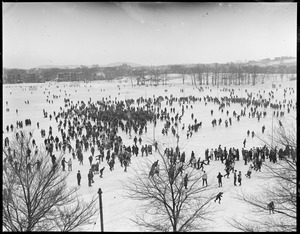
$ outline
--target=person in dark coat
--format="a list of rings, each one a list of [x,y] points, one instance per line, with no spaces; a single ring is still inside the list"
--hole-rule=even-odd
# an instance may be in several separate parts
[[[108,164],[109,164],[111,172],[114,168],[114,161],[115,160],[111,159]]]
[[[89,170],[88,177],[88,186],[91,187],[92,187],[91,182],[92,184],[92,175],[93,177],[91,170]]]
[[[158,161],[160,160],[158,160],[153,163],[149,172],[149,177],[153,177],[154,175],[155,169],[158,164]]]
[[[64,159],[66,158],[63,158],[62,162],[61,162],[63,170],[64,172],[65,170],[65,164],[68,162]]]
[[[78,170],[77,176],[77,180],[78,186],[80,186],[81,178],[80,170]]]
[[[262,134],[264,134],[265,128],[265,124],[262,128]]]
[[[54,154],[51,156],[51,158],[53,165],[56,163],[56,158]]]
[[[272,200],[267,206],[269,210],[270,215],[272,211],[273,215],[274,214],[274,210],[275,208],[274,203]]]
[[[89,159],[90,165],[91,166],[92,166],[93,156],[91,154],[88,159]]]
[[[219,205],[220,203],[223,192],[219,192],[217,195],[215,201],[214,199],[215,203],[218,199],[219,201]]]
[[[134,140],[135,146],[137,143],[137,137],[135,135]]]
[[[95,150],[95,149],[92,145],[91,150],[92,156],[94,156]]]
[[[230,167],[228,166],[227,165],[225,169],[226,173],[224,176],[225,177],[226,175],[228,179],[229,178],[230,172]]]
[[[205,183],[207,187],[207,175],[205,171],[204,172],[202,176],[203,184],[202,186],[204,186]]]
[[[236,185],[237,177],[237,170],[235,170],[234,173],[234,186],[238,186]]]
[[[185,189],[187,189],[188,179],[188,174],[186,174],[184,178],[184,185]]]
[[[217,177],[218,179],[219,188],[220,187],[222,187],[222,179],[223,175],[221,175],[220,171]]]
[[[36,163],[37,167],[37,170],[40,170],[41,164],[41,163],[38,159]]]

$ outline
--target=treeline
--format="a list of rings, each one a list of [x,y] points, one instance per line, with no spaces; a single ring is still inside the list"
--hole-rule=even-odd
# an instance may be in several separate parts
[[[139,82],[147,77],[157,84],[160,82],[166,84],[169,74],[178,74],[182,77],[182,81],[184,84],[188,76],[191,80],[192,84],[197,84],[201,85],[206,84],[211,84],[215,85],[219,83],[225,84],[229,82],[235,82],[238,84],[245,83],[250,78],[255,85],[255,78],[260,74],[268,75],[273,74],[279,74],[283,76],[287,74],[296,74],[296,64],[282,64],[269,66],[253,65],[246,63],[231,63],[221,64],[215,63],[213,64],[178,65],[151,66],[139,67],[132,67],[126,64],[120,66],[110,67],[103,67],[95,66],[91,67],[83,66],[77,68],[67,69],[55,68],[31,69],[27,70],[23,69],[3,69],[2,83],[36,83],[49,81],[53,81],[57,78],[59,73],[80,73],[83,81],[101,80],[105,79],[110,80],[126,77],[130,77],[137,80]]]

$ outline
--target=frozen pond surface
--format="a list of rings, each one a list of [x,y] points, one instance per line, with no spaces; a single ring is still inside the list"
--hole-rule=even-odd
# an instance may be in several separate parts
[[[60,83],[26,84],[3,85],[3,136],[10,136],[12,132],[6,133],[6,126],[11,124],[15,126],[17,120],[31,119],[32,125],[23,128],[34,133],[32,134],[38,145],[42,145],[44,139],[40,137],[40,133],[35,124],[40,122],[40,129],[45,129],[47,133],[50,125],[53,129],[53,136],[62,136],[58,133],[56,121],[53,117],[50,122],[49,115],[59,111],[60,107],[64,107],[64,98],[69,98],[73,103],[83,101],[87,103],[90,99],[95,102],[103,98],[112,101],[128,98],[136,99],[139,97],[150,98],[161,96],[186,97],[190,95],[202,98],[201,102],[189,103],[178,129],[181,130],[183,122],[186,128],[180,132],[179,146],[186,152],[186,160],[189,160],[192,149],[195,153],[196,159],[203,158],[205,149],[215,149],[220,145],[228,149],[232,147],[239,148],[241,154],[244,139],[247,138],[246,149],[256,146],[263,146],[262,142],[256,137],[247,137],[247,130],[254,131],[257,135],[261,135],[261,129],[264,124],[266,128],[265,135],[271,133],[272,125],[272,114],[273,110],[269,107],[265,109],[268,114],[258,122],[257,118],[248,117],[250,107],[246,109],[246,116],[241,117],[240,122],[232,116],[234,110],[238,115],[243,108],[240,104],[231,104],[230,107],[226,106],[223,113],[218,109],[219,105],[208,101],[206,106],[203,97],[207,95],[214,97],[220,97],[229,96],[230,92],[222,88],[233,89],[238,97],[247,97],[247,93],[261,94],[263,98],[268,98],[269,92],[273,90],[275,99],[270,102],[283,101],[284,88],[294,88],[294,93],[288,90],[286,100],[296,102],[296,81],[277,82],[277,86],[282,85],[277,89],[272,87],[271,81],[255,86],[248,85],[244,86],[238,86],[204,87],[204,91],[200,91],[189,84],[182,85],[180,79],[170,81],[167,85],[149,86],[132,86],[130,80],[123,79],[122,81],[81,83],[75,87],[66,82]],[[93,187],[88,187],[87,173],[90,167],[88,161],[89,151],[84,152],[84,165],[79,165],[78,160],[73,161],[73,170],[68,178],[68,185],[77,186],[76,176],[77,170],[81,170],[82,184],[79,193],[84,196],[89,197],[96,194],[100,187],[103,192],[102,197],[103,203],[104,231],[142,231],[128,220],[134,216],[132,212],[137,204],[136,201],[123,198],[122,184],[129,182],[132,173],[140,162],[147,159],[139,157],[132,156],[132,162],[126,174],[117,159],[114,171],[110,171],[105,159],[101,164],[106,167],[103,178],[95,175]],[[232,194],[240,190],[244,190],[248,192],[254,191],[262,182],[257,178],[257,174],[264,172],[253,172],[252,178],[248,179],[243,176],[242,186],[233,186],[233,177],[223,179],[223,188],[217,188],[217,177],[218,172],[224,173],[224,165],[219,161],[211,161],[211,165],[204,167],[208,174],[209,186],[215,186],[215,195],[220,191],[224,192],[221,204],[215,203],[216,210],[215,219],[209,231],[237,231],[226,223],[226,219],[235,215],[242,217],[247,214],[248,207],[233,198]],[[155,131],[155,138],[158,142],[166,147],[171,146],[176,146],[176,139],[170,132],[168,136],[162,136],[163,122],[158,121]],[[202,127],[190,138],[185,137],[188,124],[193,124],[192,113],[198,122],[202,121]],[[150,143],[154,136],[153,125],[149,123],[147,125],[148,131],[142,135],[143,143]],[[236,162],[235,168],[244,175],[249,167],[241,160]],[[100,231],[99,216],[95,216],[96,224],[85,227],[85,231]],[[285,114],[282,120],[291,119],[296,123],[296,108],[291,110],[289,115],[284,108]],[[133,145],[133,140],[120,130],[118,134],[122,137],[124,145]],[[211,120],[222,118],[222,124],[212,127]],[[225,127],[224,120],[232,117],[232,126]],[[174,116],[177,112],[181,113],[181,108],[178,103],[174,101],[175,112]],[[157,156],[154,152],[146,158],[154,161]],[[48,118],[43,118],[43,108],[48,112]],[[67,161],[73,156],[67,153],[65,157]],[[37,90],[31,90],[30,86],[36,86]],[[274,118],[273,123],[277,124],[278,119]],[[166,101],[163,101],[161,106],[165,107]],[[210,110],[215,110],[212,117]],[[61,96],[54,99],[53,95]],[[24,104],[27,99],[30,104]],[[167,111],[171,110],[168,104]],[[51,103],[47,102],[47,96]],[[229,115],[225,115],[228,109]],[[260,96],[255,96],[257,100]]]

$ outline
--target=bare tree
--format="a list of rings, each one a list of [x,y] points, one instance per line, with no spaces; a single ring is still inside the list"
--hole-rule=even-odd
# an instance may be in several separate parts
[[[198,70],[197,66],[193,66],[195,67],[191,67],[189,70],[192,83],[192,85],[195,85],[193,86],[197,87],[197,83],[196,79],[198,71]]]
[[[180,73],[182,77],[182,81],[184,85],[185,83],[185,79],[188,72],[186,67],[183,65],[179,65],[178,68]]]
[[[248,216],[245,221],[234,218],[228,222],[234,227],[240,230],[245,231],[285,231],[292,232],[297,231],[297,198],[298,194],[297,187],[297,172],[296,157],[297,153],[296,128],[294,124],[285,122],[285,124],[280,123],[280,125],[274,129],[274,133],[268,135],[268,140],[262,140],[267,145],[277,154],[279,148],[285,148],[282,159],[279,159],[276,163],[266,162],[263,163],[264,172],[260,177],[262,182],[267,181],[267,183],[262,184],[261,189],[254,194],[245,194],[247,193],[236,194],[236,198],[250,205],[251,209],[251,216]],[[274,202],[274,214],[267,205],[271,202]]]
[[[189,231],[204,230],[206,222],[211,220],[212,209],[211,208],[211,202],[214,198],[209,191],[213,186],[202,186],[201,181],[201,173],[197,170],[185,164],[176,163],[166,156],[162,154],[159,146],[158,151],[160,156],[157,162],[159,165],[159,173],[152,176],[149,172],[153,165],[149,160],[145,164],[141,164],[139,169],[135,174],[134,178],[128,184],[124,185],[125,193],[125,197],[140,201],[139,212],[141,213],[136,213],[135,219],[130,219],[139,226],[144,228],[148,231]],[[184,178],[187,175],[188,182],[187,189],[184,185]],[[180,166],[182,166],[183,173],[181,173]]]
[[[95,208],[96,196],[91,199],[90,201],[86,202],[79,198],[77,194],[77,188],[68,188],[66,180],[69,172],[61,171],[58,163],[52,165],[51,158],[47,153],[41,151],[37,154],[27,154],[27,150],[31,148],[30,137],[23,131],[20,138],[14,137],[10,142],[10,149],[7,147],[3,148],[3,156],[6,156],[3,167],[3,201],[2,205],[3,215],[3,226],[6,231],[65,231],[80,230],[80,227],[92,223],[91,218],[98,212]],[[58,161],[62,158],[62,154],[58,159]]]
[[[198,63],[197,67],[198,79],[200,87],[203,83],[202,79],[203,77],[202,78],[203,70],[203,65],[199,65]]]

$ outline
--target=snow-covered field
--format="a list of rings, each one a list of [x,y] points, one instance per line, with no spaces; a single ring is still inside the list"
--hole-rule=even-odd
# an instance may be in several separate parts
[[[246,149],[264,144],[256,137],[247,137],[247,129],[261,136],[261,129],[264,124],[266,128],[265,135],[271,132],[272,123],[277,124],[278,120],[272,118],[273,111],[269,106],[266,110],[268,115],[259,121],[255,118],[248,117],[250,107],[246,111],[246,116],[242,117],[239,122],[232,116],[234,109],[239,115],[242,108],[240,104],[231,104],[230,108],[226,106],[222,114],[218,109],[218,105],[208,101],[206,106],[203,97],[207,95],[217,97],[229,96],[229,91],[224,91],[223,88],[234,89],[237,96],[246,97],[247,93],[254,92],[256,99],[260,98],[255,94],[261,94],[263,98],[269,98],[268,93],[273,89],[274,97],[271,102],[275,103],[283,100],[283,88],[294,87],[295,93],[287,92],[286,100],[296,102],[296,81],[289,81],[277,82],[277,86],[282,85],[277,89],[272,87],[271,81],[266,81],[265,84],[240,86],[205,87],[203,92],[188,84],[183,85],[180,79],[174,79],[166,85],[152,86],[131,86],[130,80],[123,79],[118,81],[109,82],[105,81],[86,83],[81,82],[77,87],[71,87],[69,82],[57,83],[3,85],[3,137],[10,136],[12,132],[6,133],[6,126],[12,124],[16,125],[17,120],[31,119],[32,125],[23,128],[34,133],[32,134],[38,145],[42,145],[44,139],[40,137],[40,133],[35,124],[40,122],[40,129],[44,129],[48,132],[50,125],[53,129],[53,135],[60,137],[55,119],[43,118],[43,109],[52,114],[59,111],[60,107],[64,108],[64,98],[68,98],[74,102],[87,101],[91,98],[93,102],[104,98],[108,100],[120,100],[126,98],[136,99],[141,96],[145,98],[172,95],[176,97],[192,95],[196,97],[202,97],[201,102],[189,103],[178,129],[180,130],[184,122],[186,127],[194,122],[191,117],[192,112],[199,122],[202,121],[202,126],[197,133],[193,133],[192,137],[187,139],[186,130],[182,130],[180,134],[179,146],[185,151],[187,160],[189,160],[192,149],[195,153],[196,159],[204,157],[205,148],[214,149],[220,145],[227,148],[233,147],[241,149],[245,138],[247,138]],[[79,193],[85,197],[96,195],[99,188],[103,191],[102,197],[103,203],[104,231],[142,231],[128,219],[133,217],[133,212],[138,203],[132,200],[123,198],[122,184],[129,183],[136,166],[144,160],[154,161],[157,156],[155,152],[147,157],[132,157],[132,163],[126,173],[117,160],[114,171],[110,171],[105,159],[103,163],[106,168],[102,179],[95,175],[93,187],[88,187],[87,175],[89,168],[88,156],[90,152],[84,152],[84,165],[80,165],[77,161],[73,161],[73,170],[68,178],[68,185],[77,186],[76,176],[77,170],[81,171],[83,180]],[[264,172],[264,168],[259,172],[254,171],[251,180],[244,177],[249,165],[244,165],[244,160],[236,161],[235,168],[243,174],[242,186],[233,186],[233,176],[223,179],[223,188],[218,188],[216,175],[220,172],[225,175],[224,166],[220,161],[211,161],[211,165],[204,167],[208,174],[209,186],[215,186],[215,195],[220,191],[224,192],[221,204],[214,203],[216,211],[214,220],[209,231],[238,231],[227,224],[226,220],[233,216],[244,217],[248,212],[248,206],[234,199],[233,193],[243,190],[247,192],[255,191],[263,182],[258,179],[258,174]],[[176,138],[170,134],[164,137],[161,133],[163,122],[159,122],[154,130],[152,123],[147,125],[148,131],[142,135],[143,144],[151,142],[155,133],[155,138],[163,147],[176,146]],[[94,217],[96,224],[85,227],[85,231],[100,231],[100,225],[99,214]],[[284,119],[292,119],[296,123],[296,108],[291,110],[289,115],[285,109]],[[119,131],[125,145],[132,145],[134,139]],[[220,126],[212,127],[211,122],[214,118],[218,119],[221,117],[223,121]],[[225,127],[224,120],[232,117],[232,126]],[[175,107],[175,112],[181,113],[181,108],[176,101],[171,107]],[[37,90],[30,90],[30,86],[36,86]],[[53,100],[53,104],[46,101],[47,98]],[[66,160],[73,157],[67,153]],[[215,110],[212,117],[210,110]],[[24,104],[27,99],[30,104]],[[225,114],[229,109],[229,116]],[[54,99],[53,95],[60,96]],[[163,101],[163,107],[167,103]],[[170,110],[169,104],[166,109]]]

